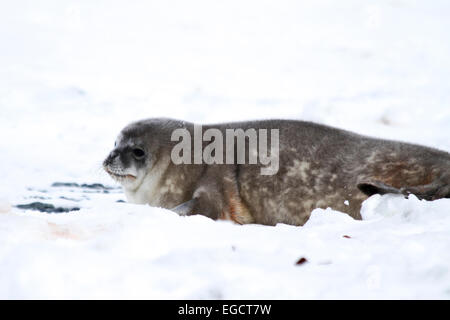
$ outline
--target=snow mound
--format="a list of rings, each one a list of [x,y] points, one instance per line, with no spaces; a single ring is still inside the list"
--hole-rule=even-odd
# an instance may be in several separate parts
[[[358,221],[339,211],[315,209],[303,228],[281,224],[274,227],[257,225],[240,226],[229,222],[215,221],[203,216],[181,217],[168,210],[139,205],[103,202],[73,213],[49,214],[14,209],[8,214],[0,215],[0,298],[63,298],[210,299],[259,299],[398,298],[450,298],[450,230],[449,199],[427,202],[413,198],[405,199],[386,195],[370,197],[363,205],[364,221]],[[296,265],[300,258],[305,258],[307,263]]]
[[[361,214],[364,220],[368,220],[379,219],[385,217],[394,219],[399,223],[403,221],[406,222],[415,223],[424,225],[435,224],[435,221],[446,220],[450,223],[450,199],[441,199],[434,201],[419,200],[415,195],[409,195],[408,199],[401,195],[386,194],[382,196],[377,194],[371,197],[364,202],[361,210]]]

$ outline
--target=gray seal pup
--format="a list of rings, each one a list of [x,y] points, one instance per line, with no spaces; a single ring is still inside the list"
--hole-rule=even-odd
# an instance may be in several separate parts
[[[450,197],[450,154],[440,150],[408,143],[371,138],[343,130],[309,122],[292,120],[268,120],[202,125],[202,133],[209,129],[213,129],[224,134],[230,129],[255,130],[279,130],[278,165],[277,171],[271,175],[261,174],[261,169],[267,166],[260,163],[240,162],[228,163],[173,163],[173,151],[180,142],[173,139],[173,133],[178,129],[187,130],[191,135],[193,145],[196,127],[193,123],[165,118],[156,118],[134,122],[124,128],[119,134],[114,148],[104,161],[104,168],[111,177],[122,184],[127,200],[132,203],[143,204],[171,209],[183,215],[200,214],[216,219],[231,220],[240,224],[254,223],[268,225],[281,224],[304,225],[314,208],[331,208],[348,214],[355,219],[361,219],[360,210],[362,202],[371,195],[391,193],[404,195],[415,194],[419,199],[431,200]],[[250,143],[247,135],[245,142],[246,158],[256,152],[256,146]],[[202,149],[208,146],[208,138],[201,142]]]

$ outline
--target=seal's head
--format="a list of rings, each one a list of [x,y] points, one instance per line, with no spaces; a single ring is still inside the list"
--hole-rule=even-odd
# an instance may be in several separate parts
[[[104,161],[103,166],[106,172],[115,180],[122,184],[125,189],[131,191],[138,189],[144,180],[146,176],[151,170],[157,160],[157,156],[160,145],[160,141],[157,128],[158,124],[158,120],[134,122],[123,129],[117,138],[113,149]]]

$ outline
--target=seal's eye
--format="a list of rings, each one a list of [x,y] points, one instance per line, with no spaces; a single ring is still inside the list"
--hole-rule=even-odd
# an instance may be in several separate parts
[[[139,160],[143,158],[144,158],[145,154],[145,151],[139,148],[134,148],[132,151],[134,157]]]

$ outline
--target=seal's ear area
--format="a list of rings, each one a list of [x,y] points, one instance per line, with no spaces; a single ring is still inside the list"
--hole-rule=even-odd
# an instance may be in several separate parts
[[[363,181],[357,185],[358,189],[362,192],[368,196],[371,196],[375,194],[381,194],[381,195],[390,193],[395,194],[402,194],[401,190],[391,186],[389,186],[380,181]]]
[[[199,198],[195,198],[193,199],[183,203],[172,209],[170,210],[175,212],[178,214],[183,216],[192,214],[193,212],[194,207],[197,205],[198,199]]]

